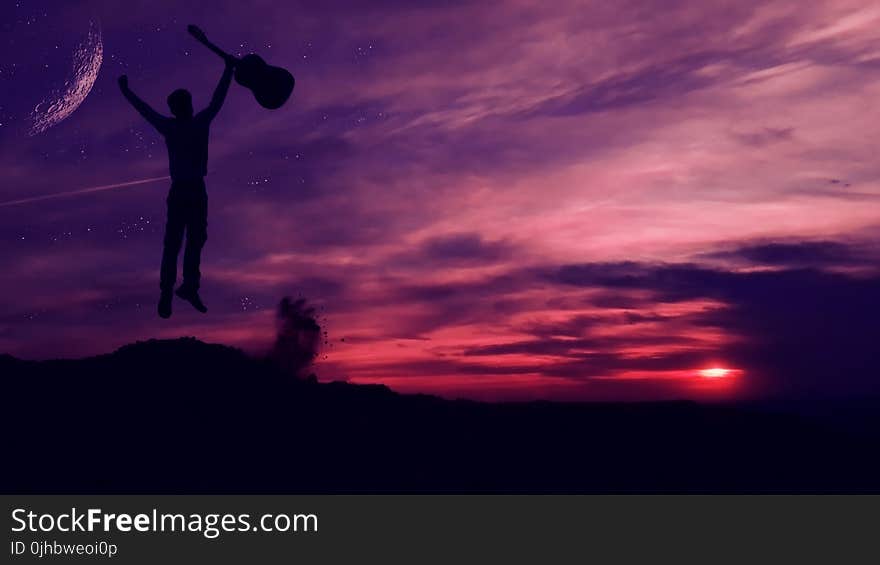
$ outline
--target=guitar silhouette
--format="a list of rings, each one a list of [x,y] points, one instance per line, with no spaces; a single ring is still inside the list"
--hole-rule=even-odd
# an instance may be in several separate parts
[[[249,54],[241,58],[234,57],[210,42],[203,31],[194,24],[187,27],[190,34],[215,53],[225,60],[231,60],[235,62],[235,81],[250,90],[259,104],[268,109],[276,109],[283,105],[291,95],[295,85],[295,80],[292,74],[285,69],[267,64],[261,57],[255,54]]]

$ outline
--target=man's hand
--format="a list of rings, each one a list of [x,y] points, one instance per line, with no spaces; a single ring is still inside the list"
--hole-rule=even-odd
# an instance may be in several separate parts
[[[124,90],[128,89],[128,79],[127,75],[122,75],[118,77],[118,83],[121,89]]]

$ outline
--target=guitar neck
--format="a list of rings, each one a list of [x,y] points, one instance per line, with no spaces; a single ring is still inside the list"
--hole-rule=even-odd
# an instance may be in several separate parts
[[[209,49],[219,56],[224,59],[228,59],[229,58],[237,60],[237,58],[233,56],[221,49],[211,42],[205,38],[196,36],[196,39],[204,45]]]

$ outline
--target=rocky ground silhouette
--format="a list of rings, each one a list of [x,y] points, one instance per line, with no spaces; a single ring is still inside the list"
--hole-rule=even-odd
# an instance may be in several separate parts
[[[430,396],[397,394],[387,388],[295,378],[270,358],[254,358],[237,349],[186,339],[141,341],[105,355],[76,360],[28,361],[0,356],[3,388],[6,460],[0,481],[3,491],[25,493],[111,493],[566,492],[867,492],[880,490],[877,435],[852,433],[824,425],[823,421],[744,406],[703,405],[691,402],[629,403],[563,403],[541,402],[499,404],[446,400]]]

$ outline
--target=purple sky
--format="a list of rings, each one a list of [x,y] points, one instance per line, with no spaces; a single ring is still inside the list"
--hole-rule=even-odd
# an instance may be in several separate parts
[[[880,6],[854,1],[424,2],[319,2],[4,2],[0,38],[6,54],[0,65],[0,199],[4,202],[166,175],[164,143],[121,97],[115,79],[126,72],[133,90],[163,113],[167,94],[179,87],[191,89],[197,109],[206,105],[223,64],[185,32],[186,23],[198,23],[216,43],[240,54],[256,52],[297,75],[295,95],[280,111],[265,111],[237,84],[212,128],[208,183],[210,211],[202,294],[211,311],[202,316],[179,302],[170,321],[155,316],[167,181],[36,202],[0,206],[0,239],[4,259],[0,351],[31,359],[104,353],[133,340],[186,335],[260,351],[272,343],[274,309],[282,295],[304,296],[320,307],[331,344],[317,369],[320,377],[386,383],[400,390],[482,398],[649,399],[878,392],[876,346],[880,316],[880,162],[877,158],[880,87]],[[69,118],[40,135],[28,137],[28,113],[68,76],[72,53],[92,21],[101,22],[105,60],[91,94]],[[732,369],[726,378],[707,378],[701,370],[712,367]]]

